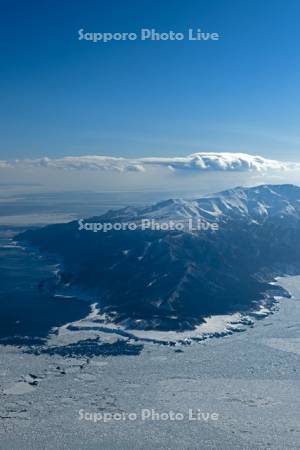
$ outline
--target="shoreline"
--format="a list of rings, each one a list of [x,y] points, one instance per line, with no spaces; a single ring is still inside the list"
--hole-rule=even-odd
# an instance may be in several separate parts
[[[49,259],[58,261],[54,264],[54,270],[52,271],[54,287],[58,285],[58,289],[53,291],[53,297],[65,301],[71,301],[76,298],[76,299],[88,302],[90,305],[90,311],[88,315],[76,321],[66,323],[58,327],[53,327],[48,334],[47,341],[51,341],[53,334],[60,334],[60,330],[68,331],[68,326],[73,336],[77,331],[80,336],[81,330],[86,333],[89,329],[94,332],[98,331],[102,335],[110,335],[114,334],[121,338],[145,343],[147,342],[156,344],[171,345],[175,345],[179,344],[186,345],[212,338],[219,338],[230,335],[234,333],[240,333],[246,331],[249,327],[253,327],[256,321],[273,314],[280,300],[291,295],[279,281],[290,276],[288,275],[275,277],[268,283],[270,288],[275,287],[280,290],[280,295],[274,291],[270,296],[271,289],[265,293],[262,299],[258,301],[255,309],[244,312],[238,312],[204,317],[202,322],[192,330],[184,330],[180,331],[170,330],[146,330],[134,328],[127,328],[124,326],[113,322],[106,313],[101,313],[101,299],[95,295],[79,288],[67,286],[59,289],[59,283],[61,279],[61,274],[65,267],[59,256],[49,255],[30,245],[26,245],[21,247],[23,251],[37,253],[47,263]],[[18,241],[15,235],[8,240],[15,249],[18,245]],[[51,278],[42,281],[40,283],[51,280]]]
[[[213,338],[219,338],[247,331],[248,327],[253,327],[257,321],[265,318],[273,314],[281,306],[278,306],[282,300],[291,297],[290,293],[282,287],[278,280],[284,279],[290,276],[276,277],[275,281],[270,283],[271,286],[279,286],[287,295],[276,295],[265,298],[257,308],[258,309],[246,313],[236,312],[237,313],[210,316],[203,319],[204,321],[193,330],[181,331],[175,331],[143,330],[130,328],[128,329],[109,320],[106,314],[101,313],[101,309],[98,302],[91,303],[91,310],[88,316],[77,321],[66,324],[54,330],[57,336],[65,335],[69,333],[73,335],[77,332],[79,337],[81,332],[88,333],[89,329],[93,333],[102,333],[110,335],[114,334],[117,336],[138,342],[167,345],[189,345],[193,342],[198,342]]]

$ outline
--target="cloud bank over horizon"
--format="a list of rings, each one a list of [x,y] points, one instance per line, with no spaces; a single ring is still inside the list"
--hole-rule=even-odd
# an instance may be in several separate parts
[[[155,157],[133,158],[114,157],[97,155],[79,156],[70,156],[59,158],[52,158],[46,157],[35,159],[28,159],[9,161],[0,160],[0,169],[13,168],[46,168],[68,170],[106,171],[119,172],[145,172],[149,167],[154,168],[165,168],[173,172],[179,171],[192,172],[255,172],[282,171],[300,169],[300,163],[287,162],[265,158],[260,156],[243,153],[215,152],[201,152],[181,157]]]
[[[244,153],[214,152],[201,152],[184,156],[129,158],[97,155],[71,156],[56,158],[45,157],[36,159],[0,160],[1,191],[16,189],[21,193],[26,187],[20,188],[20,183],[27,186],[26,189],[37,192],[42,191],[48,192],[69,190],[76,191],[87,190],[96,192],[119,191],[152,192],[167,191],[170,197],[179,196],[184,192],[192,192],[198,195],[205,193],[211,193],[238,186],[250,186],[262,184],[281,184],[292,183],[300,185],[300,163],[295,163],[288,161],[281,161]]]

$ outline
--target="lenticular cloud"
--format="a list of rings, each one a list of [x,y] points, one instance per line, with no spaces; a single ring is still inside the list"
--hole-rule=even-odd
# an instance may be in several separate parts
[[[40,167],[56,169],[71,170],[115,171],[120,172],[143,172],[151,167],[162,167],[174,171],[197,171],[195,172],[207,171],[216,172],[220,171],[241,172],[253,172],[280,171],[296,169],[300,169],[300,164],[268,159],[262,157],[244,153],[214,152],[201,152],[181,157],[150,157],[130,159],[128,158],[103,156],[99,155],[81,156],[71,156],[59,158],[53,158],[45,157],[37,159],[31,159],[11,161],[0,161],[0,168],[13,167]]]
[[[145,158],[141,159],[144,165],[150,164],[155,165],[166,165],[174,169],[184,169],[202,171],[252,171],[281,170],[289,169],[290,163],[281,162],[276,160],[272,160],[257,156],[241,153],[206,153],[202,152],[183,157],[163,158]]]

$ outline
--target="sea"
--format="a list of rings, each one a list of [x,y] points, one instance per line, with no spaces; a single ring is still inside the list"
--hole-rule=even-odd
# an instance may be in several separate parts
[[[82,209],[78,210],[79,200],[70,207],[70,198],[47,195],[22,199],[19,206],[0,211],[0,447],[4,450],[30,449],[37,450],[87,449],[124,450],[131,449],[194,450],[295,450],[300,448],[300,277],[282,277],[275,282],[290,293],[290,297],[279,298],[274,310],[241,331],[203,340],[169,345],[147,341],[140,341],[95,327],[96,305],[91,301],[78,297],[67,298],[41,293],[38,287],[41,279],[53,276],[57,268],[57,260],[20,247],[14,240],[15,234],[27,228],[47,223],[92,215],[106,209],[111,200],[103,201],[103,195],[86,205],[85,193],[77,196],[82,199]],[[84,349],[78,352],[71,350],[75,347]],[[61,347],[69,351],[58,352]]]

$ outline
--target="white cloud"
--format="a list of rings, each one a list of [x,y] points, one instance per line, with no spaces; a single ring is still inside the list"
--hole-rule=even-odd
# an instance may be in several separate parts
[[[11,164],[6,161],[2,160],[0,160],[0,169],[2,168],[6,168],[11,167]]]
[[[288,163],[242,153],[208,153],[202,152],[200,153],[195,153],[185,157],[161,158],[145,158],[141,159],[146,166],[147,164],[154,165],[167,166],[175,169],[203,171],[227,171],[248,172],[257,171],[259,172],[269,170],[285,170],[290,169],[292,163]]]
[[[201,152],[182,157],[151,157],[131,159],[130,158],[114,157],[92,155],[90,156],[71,156],[60,158],[51,158],[47,157],[36,159],[17,160],[13,162],[4,161],[0,161],[0,168],[11,167],[40,167],[69,170],[115,171],[120,172],[143,172],[149,167],[164,167],[172,171],[216,172],[253,172],[282,171],[296,169],[300,169],[300,164],[268,159],[258,156],[242,153],[231,153]]]
[[[94,155],[90,156],[71,156],[55,159],[45,157],[37,159],[15,160],[15,166],[35,167],[43,167],[70,170],[95,170],[116,171],[120,172],[127,171],[143,171],[145,170],[142,164],[137,161],[132,160],[119,157],[120,158],[115,157],[101,156]]]

